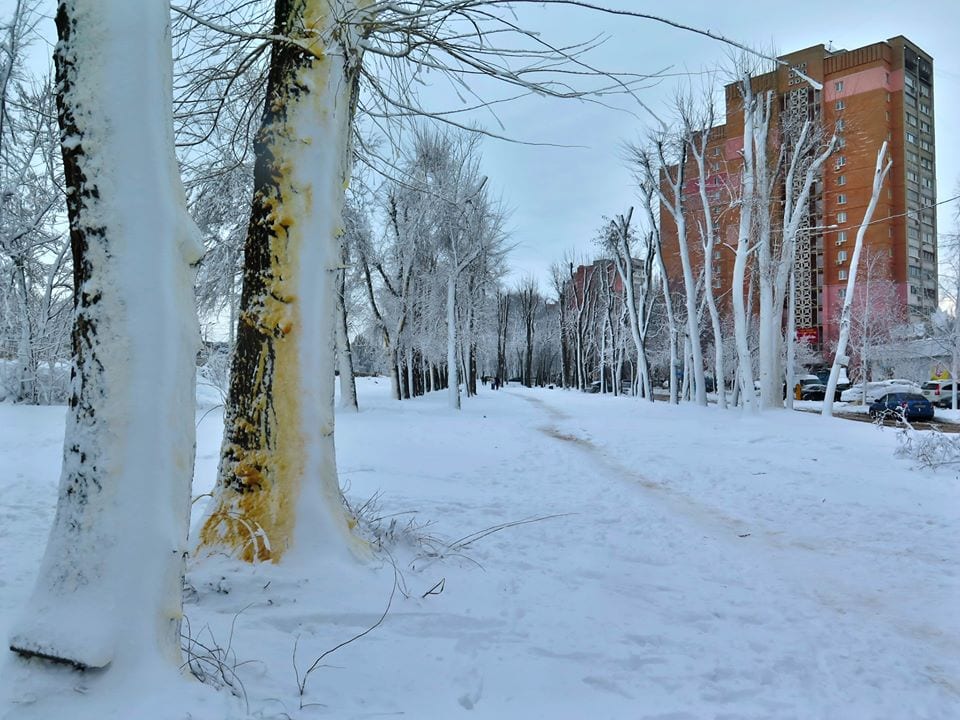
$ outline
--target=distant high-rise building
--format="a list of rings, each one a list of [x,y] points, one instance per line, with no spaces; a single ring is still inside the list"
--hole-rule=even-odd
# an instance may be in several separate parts
[[[885,140],[893,164],[865,238],[858,279],[865,277],[865,257],[872,259],[871,274],[894,287],[904,323],[926,321],[938,306],[933,59],[903,36],[899,36],[853,50],[830,50],[821,44],[780,57],[789,65],[751,79],[756,91],[769,90],[774,94],[771,134],[779,131],[777,118],[800,114],[819,121],[828,137],[836,129],[841,145],[825,165],[811,197],[808,229],[800,234],[796,259],[796,324],[798,336],[807,337],[826,352],[838,333],[837,321],[845,293],[855,237],[870,199],[877,152]],[[738,190],[740,153],[743,145],[743,117],[738,84],[726,86],[726,123],[712,128],[706,164],[710,187]],[[738,221],[735,207],[720,216],[713,262],[715,293],[730,291]],[[681,273],[675,225],[666,211],[661,212],[665,259],[669,276],[680,283]],[[702,264],[702,253],[695,223],[688,223],[688,243],[695,263]],[[692,213],[700,207],[695,187],[696,167],[688,162],[687,178]],[[803,76],[816,81],[823,89],[814,88]]]

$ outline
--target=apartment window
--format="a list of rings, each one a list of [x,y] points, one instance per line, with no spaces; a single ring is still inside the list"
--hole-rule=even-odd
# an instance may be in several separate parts
[[[842,230],[837,232],[837,244],[844,244],[847,240],[847,230]]]
[[[920,128],[922,132],[930,133],[931,131],[931,127],[929,123],[925,121],[920,121]]]
[[[843,155],[839,155],[841,156],[838,156],[835,162],[835,166],[838,168],[842,167],[846,165],[846,157]]]
[[[845,299],[846,293],[846,288],[840,288],[837,293],[838,298],[842,300]],[[839,279],[843,280],[846,279],[846,271],[840,271],[841,276]]]
[[[847,223],[847,211],[839,211],[836,218],[838,224]]]
[[[906,116],[908,124],[915,127],[917,126],[917,117],[911,113],[907,113]]]
[[[837,196],[837,203],[842,205],[847,203],[847,198],[846,194],[840,192]]]
[[[935,254],[932,252],[924,250],[922,253],[923,260],[927,262],[931,262],[931,263],[935,261]]]
[[[842,174],[837,176],[837,184],[841,186],[846,184],[846,179],[845,175]]]
[[[917,144],[917,135],[913,133],[908,131],[906,134],[906,137],[907,141],[913,144]]]
[[[836,129],[839,133],[845,129],[845,121],[842,117],[836,121]]]
[[[720,171],[720,163],[718,162],[711,162],[710,165],[710,172],[711,172],[715,173]]]
[[[846,270],[842,269],[838,271],[838,280],[846,280],[848,276]],[[841,289],[841,290],[838,294],[840,298],[844,298],[846,293],[845,289]]]
[[[837,147],[839,148],[843,148],[846,146],[846,142],[844,137],[841,136],[837,138]]]
[[[908,170],[906,174],[909,181],[915,182],[919,182],[919,176],[917,172],[912,170]]]
[[[921,140],[920,142],[920,146],[922,150],[929,151],[931,150],[931,145],[929,141],[925,140]]]
[[[919,194],[916,190],[908,190],[908,199],[915,203],[919,203]]]
[[[918,295],[919,293],[917,286],[911,284],[910,286],[909,284],[909,293],[912,295]]]
[[[921,183],[923,187],[933,189],[933,182],[932,178],[926,176],[921,179]]]
[[[920,163],[921,167],[928,170],[932,170],[933,164],[931,160],[927,158],[921,158]],[[914,162],[916,162],[916,155],[912,154],[914,157]]]
[[[930,92],[929,88],[925,85],[921,84],[920,89],[920,96],[923,98],[929,97]]]
[[[921,278],[921,273],[920,268],[916,266],[910,265],[908,269],[910,277],[915,278]]]
[[[836,92],[842,92],[844,89],[844,81],[840,80],[842,81],[837,81],[834,83],[834,87]]]
[[[888,102],[888,104],[891,100],[891,94],[892,93],[888,92],[886,94],[886,102]]]
[[[843,263],[847,261],[847,250],[840,250],[837,254],[837,263]]]
[[[716,147],[711,150],[711,156],[714,157],[719,157],[721,154],[721,148],[717,147]]]
[[[841,111],[845,109],[845,101],[843,100],[837,100],[835,104],[835,110],[837,111]]]
[[[925,114],[929,116],[931,113],[931,109],[929,105],[924,103],[921,103],[919,107],[921,113]]]

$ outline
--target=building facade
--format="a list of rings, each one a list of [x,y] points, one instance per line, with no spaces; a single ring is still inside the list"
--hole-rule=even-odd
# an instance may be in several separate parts
[[[905,37],[900,36],[852,50],[831,50],[821,44],[780,57],[790,65],[751,79],[755,90],[773,92],[772,146],[779,144],[783,119],[803,116],[816,120],[827,136],[836,131],[840,145],[824,167],[812,194],[806,228],[799,234],[796,261],[796,324],[798,336],[808,339],[827,355],[838,334],[838,318],[844,299],[855,237],[870,199],[877,152],[885,140],[893,164],[866,234],[857,283],[883,283],[895,293],[897,322],[924,322],[937,309],[938,301],[933,59]],[[718,190],[709,200],[722,209],[738,191],[740,158],[743,145],[743,117],[739,86],[733,83],[725,88],[725,123],[712,127],[705,165],[709,186]],[[721,212],[718,222],[718,246],[711,257],[715,292],[722,295],[730,290],[739,219],[735,207]],[[665,209],[661,211],[666,268],[674,282],[682,282],[676,228]],[[687,162],[685,188],[695,229],[699,205],[696,167]],[[688,232],[687,241],[695,267],[702,267],[702,254],[695,233]],[[775,243],[779,209],[771,208]],[[817,89],[789,67],[795,68],[822,87]]]

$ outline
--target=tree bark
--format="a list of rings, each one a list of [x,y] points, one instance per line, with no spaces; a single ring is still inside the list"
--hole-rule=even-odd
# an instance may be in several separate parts
[[[334,447],[333,348],[336,281],[345,190],[349,179],[350,135],[359,76],[359,44],[350,26],[337,25],[333,12],[344,4],[325,0],[276,0],[274,33],[300,41],[273,43],[264,113],[257,136],[253,206],[245,247],[241,308],[225,420],[225,431],[215,494],[200,534],[200,548],[206,552],[224,551],[246,561],[279,561],[294,544],[315,558],[317,550],[336,556],[364,546],[351,530],[355,521],[346,512],[338,482]]]
[[[199,235],[188,215],[173,147],[172,70],[168,5],[157,2],[103,4],[103,0],[61,0],[56,17],[59,40],[55,55],[58,84],[58,105],[74,271],[73,369],[57,510],[35,588],[25,615],[14,628],[10,646],[16,651],[86,667],[102,667],[114,660],[130,666],[158,653],[179,666],[183,560],[186,550],[194,444],[194,372],[200,335],[193,303],[193,265],[200,257]],[[125,83],[111,82],[118,67],[123,67]]]

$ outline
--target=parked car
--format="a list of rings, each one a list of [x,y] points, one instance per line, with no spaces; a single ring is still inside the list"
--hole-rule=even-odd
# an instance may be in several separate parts
[[[901,378],[896,378],[879,381],[890,386],[894,386],[898,388],[903,387],[910,387],[914,389],[910,392],[917,394],[922,394],[920,384],[912,380]]]
[[[942,381],[932,381],[924,383],[921,388],[921,394],[937,407],[946,408],[952,407],[953,384],[953,380],[946,380]],[[957,391],[960,392],[960,386]]]
[[[819,382],[803,385],[800,391],[800,400],[817,400],[821,401],[825,399],[827,385]],[[840,401],[842,392],[838,387],[834,394],[834,401]]]
[[[866,404],[870,404],[886,393],[892,391],[915,394],[922,394],[919,386],[911,381],[903,379],[866,382]],[[841,402],[860,402],[863,397],[863,382],[851,386],[841,393]]]
[[[906,419],[912,421],[920,420],[921,421],[932,420],[934,416],[934,407],[922,394],[897,391],[885,393],[879,397],[870,405],[869,410],[872,417],[878,417],[889,414],[901,414]]]
[[[842,391],[848,389],[851,384],[845,368],[841,367],[838,376],[837,388]],[[816,370],[814,374],[819,380],[821,384],[826,385],[828,384],[831,371],[829,367]]]

